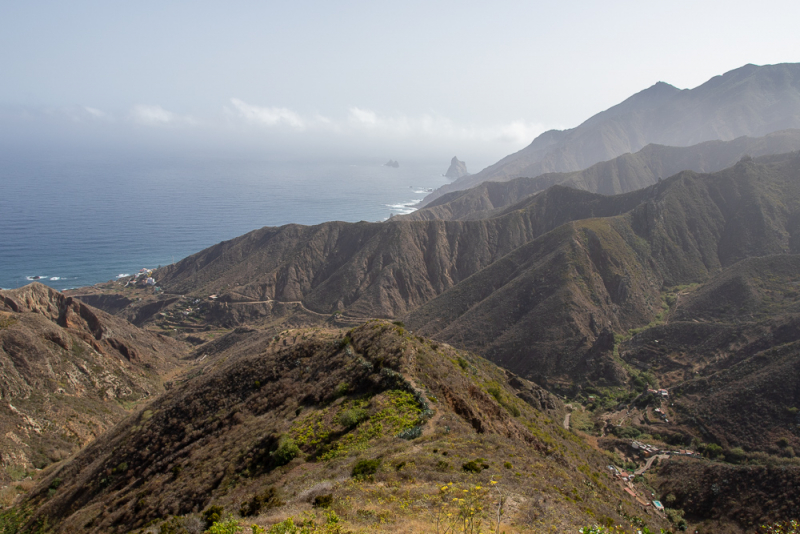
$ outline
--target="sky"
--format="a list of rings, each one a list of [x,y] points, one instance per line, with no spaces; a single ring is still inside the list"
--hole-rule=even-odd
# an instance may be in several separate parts
[[[593,115],[662,80],[680,88],[694,88],[708,79],[748,63],[765,64],[800,61],[800,3],[795,0],[658,2],[624,1],[356,1],[149,1],[0,1],[0,140],[6,147],[39,149],[77,146],[103,150],[137,147],[149,150],[242,152],[283,158],[326,157],[461,158],[472,168],[482,167],[524,147],[543,130],[574,127]]]

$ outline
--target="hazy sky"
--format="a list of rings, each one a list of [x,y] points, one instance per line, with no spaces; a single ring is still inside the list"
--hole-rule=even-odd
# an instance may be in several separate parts
[[[0,1],[0,140],[7,144],[81,143],[103,147],[149,143],[166,149],[219,147],[288,155],[340,153],[348,155],[450,157],[454,154],[481,167],[525,146],[544,129],[571,127],[660,80],[684,89],[697,86],[713,76],[749,63],[762,64],[800,61],[800,4],[797,0],[656,2],[628,1],[495,2],[377,1],[210,2],[206,1]]]

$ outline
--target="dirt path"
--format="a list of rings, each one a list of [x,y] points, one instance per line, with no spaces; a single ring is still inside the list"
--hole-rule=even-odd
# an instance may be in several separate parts
[[[261,301],[249,301],[229,302],[228,305],[245,305],[268,304],[274,303],[283,304],[291,304],[298,305],[306,312],[320,316],[328,317],[331,314],[320,313],[309,309],[304,305],[302,301],[286,301],[266,300]]]
[[[565,407],[569,410],[565,416],[563,423],[563,426],[565,430],[570,430],[570,424],[571,414],[574,408],[572,404],[570,402],[569,404],[565,404]]]

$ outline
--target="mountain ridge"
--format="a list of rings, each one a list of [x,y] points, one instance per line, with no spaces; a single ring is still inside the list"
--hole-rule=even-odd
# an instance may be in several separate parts
[[[651,143],[673,146],[686,146],[710,140],[730,140],[743,135],[759,137],[778,130],[800,127],[800,64],[784,63],[764,66],[747,65],[714,77],[694,89],[680,90],[661,82],[588,119],[574,129],[544,132],[528,146],[475,174],[439,188],[423,200],[422,208],[446,193],[475,186],[487,180],[504,181],[522,176],[534,177],[549,172],[566,172],[580,170],[600,161],[606,161],[626,152],[634,152]]]

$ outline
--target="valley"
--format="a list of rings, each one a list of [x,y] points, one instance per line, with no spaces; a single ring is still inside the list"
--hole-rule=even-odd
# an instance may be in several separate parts
[[[546,132],[529,147],[474,175],[464,174],[428,198],[425,208],[387,221],[265,227],[197,252],[169,266],[62,293],[37,283],[0,293],[0,484],[0,524],[8,533],[156,533],[235,532],[245,526],[254,533],[457,532],[573,532],[592,525],[621,532],[750,533],[766,524],[795,519],[800,494],[800,250],[800,144],[796,65],[758,67],[747,65],[689,92],[659,83],[571,130]],[[766,85],[775,108],[739,106]]]

